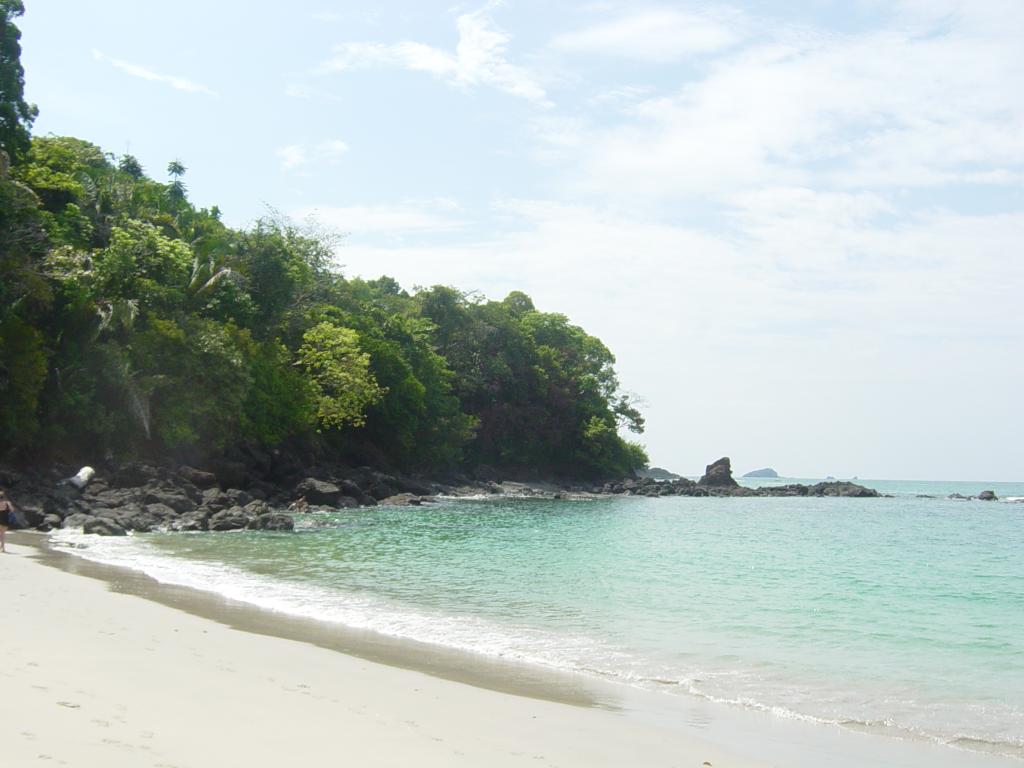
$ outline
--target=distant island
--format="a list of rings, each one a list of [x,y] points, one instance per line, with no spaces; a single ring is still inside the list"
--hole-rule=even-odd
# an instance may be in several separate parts
[[[779,474],[772,468],[765,468],[748,472],[741,477],[746,478],[778,478]]]

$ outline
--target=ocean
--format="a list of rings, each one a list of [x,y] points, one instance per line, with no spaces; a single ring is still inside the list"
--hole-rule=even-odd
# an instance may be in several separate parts
[[[154,533],[107,539],[63,531],[53,534],[54,544],[88,559],[143,571],[159,581],[201,589],[276,611],[497,658],[579,673],[606,681],[768,713],[773,717],[871,730],[906,739],[919,739],[1024,760],[1024,502],[1024,484],[859,481],[890,498],[664,498],[614,497],[574,500],[497,497],[450,499],[422,507],[372,508],[296,516],[297,533]],[[1000,502],[949,500],[950,493],[974,494],[994,489]],[[749,481],[753,486],[792,480]]]

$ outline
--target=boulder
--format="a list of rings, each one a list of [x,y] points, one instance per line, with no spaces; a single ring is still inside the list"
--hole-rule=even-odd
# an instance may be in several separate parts
[[[248,503],[243,506],[243,510],[253,518],[270,513],[272,511],[266,502],[257,499]]]
[[[143,486],[159,479],[159,471],[154,467],[138,462],[130,462],[123,465],[110,476],[109,483],[114,488],[127,488]]]
[[[141,502],[146,493],[139,488],[117,488],[104,491],[95,492],[86,497],[91,501],[112,508],[120,507],[132,503]]]
[[[62,521],[59,515],[51,514],[47,514],[37,526],[40,531],[47,531],[60,528]]]
[[[222,491],[218,488],[213,488],[203,491],[202,498],[200,506],[205,507],[215,512],[220,511],[233,505],[231,499]]]
[[[154,504],[162,504],[172,509],[179,514],[194,510],[197,506],[195,502],[182,492],[174,490],[159,489],[150,490],[144,495],[142,502],[147,505]]]
[[[234,506],[216,513],[209,518],[207,525],[208,529],[212,531],[225,531],[245,529],[248,526],[252,519],[248,513],[240,506]]]
[[[61,528],[83,528],[84,524],[89,521],[94,519],[92,515],[76,512],[64,518],[61,523]]]
[[[304,497],[309,504],[334,506],[343,494],[341,489],[335,484],[314,478],[306,478],[295,486],[295,496]]]
[[[217,486],[218,482],[217,477],[211,472],[204,471],[187,465],[184,465],[178,468],[178,475],[200,489],[208,489]]]
[[[292,517],[283,513],[271,512],[260,515],[250,521],[248,528],[252,530],[281,531],[290,531],[294,530],[294,521]]]
[[[170,526],[172,530],[179,531],[202,531],[208,529],[208,522],[213,514],[209,508],[200,507],[191,512],[185,513],[171,521]]]
[[[229,501],[228,506],[244,506],[253,500],[253,497],[246,491],[235,488],[228,488],[224,493]]]
[[[421,506],[426,501],[432,500],[409,493],[401,493],[379,500],[380,506]]]
[[[412,494],[419,496],[429,496],[433,494],[433,489],[428,485],[415,479],[402,477],[398,479],[400,492]]]
[[[83,533],[90,534],[97,534],[103,536],[122,536],[126,535],[125,529],[115,521],[104,517],[94,517],[85,521],[82,527]]]
[[[38,528],[44,525],[47,515],[41,505],[33,504],[23,504],[18,505],[20,516],[26,527],[34,528]],[[60,516],[56,515],[58,521],[56,527],[59,527]]]
[[[985,490],[978,494],[978,500],[987,501],[997,501],[998,499],[994,491],[990,490]]]
[[[161,520],[155,516],[142,510],[128,512],[127,514],[122,513],[116,521],[127,530],[141,532],[148,532],[161,525]]]
[[[819,496],[860,497],[876,497],[879,495],[877,491],[854,483],[841,481],[835,481],[815,484],[808,489],[808,495]]]
[[[732,476],[731,463],[729,457],[723,457],[706,467],[705,473],[698,482],[699,485],[707,487],[738,487],[738,484]]]
[[[249,480],[248,471],[245,464],[237,461],[223,460],[212,463],[211,469],[222,488],[238,488],[247,486]]]

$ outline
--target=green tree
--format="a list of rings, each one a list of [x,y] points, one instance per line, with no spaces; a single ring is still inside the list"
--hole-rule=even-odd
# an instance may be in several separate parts
[[[369,371],[369,355],[360,350],[358,335],[354,330],[323,322],[305,331],[298,355],[298,363],[308,374],[316,399],[316,418],[322,428],[334,429],[348,425],[359,426],[365,423],[365,411],[368,406],[378,401],[384,394]]]
[[[21,48],[20,44],[21,32],[12,20],[24,14],[24,7],[21,0],[0,0],[0,151],[6,152],[11,161],[18,162],[28,150],[30,139],[30,128],[38,113],[37,108],[24,100],[24,71],[20,62]]]

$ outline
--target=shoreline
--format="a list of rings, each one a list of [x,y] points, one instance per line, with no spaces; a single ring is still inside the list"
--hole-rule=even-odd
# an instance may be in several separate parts
[[[446,714],[433,726],[445,732],[449,741],[486,739],[484,751],[464,764],[502,764],[503,732],[465,733],[465,698],[473,699],[472,714],[497,708],[518,717],[543,708],[548,726],[533,735],[542,755],[562,754],[556,764],[571,766],[635,763],[649,765],[725,765],[750,768],[767,765],[812,766],[827,760],[833,766],[887,765],[902,768],[954,768],[969,759],[978,768],[1021,766],[1021,762],[912,739],[902,739],[835,726],[786,720],[768,713],[749,711],[692,697],[645,691],[568,672],[482,657],[469,653],[281,614],[190,588],[163,584],[140,572],[96,563],[52,547],[42,534],[19,533],[10,537],[21,559],[37,577],[56,586],[50,602],[65,597],[87,595],[83,603],[119,619],[142,612],[153,618],[152,628],[183,622],[204,624],[202,634],[216,634],[215,647],[269,643],[309,664],[313,658],[365,676],[355,698],[373,697],[378,675],[421,691],[428,686]],[[582,760],[575,747],[608,740],[608,747]],[[435,762],[421,760],[401,757],[423,765],[461,764],[451,753]],[[81,628],[62,641],[71,649],[79,648]],[[17,629],[23,613],[32,614],[32,595],[15,616]],[[390,700],[383,711],[407,713],[402,703]],[[155,650],[172,659],[182,650],[169,645]],[[617,750],[633,743],[634,754],[627,760]],[[253,665],[243,671],[248,676],[262,674],[263,666]],[[651,739],[672,749],[640,746]],[[130,659],[138,656],[138,648],[120,649]],[[600,762],[610,753],[620,754],[619,762]],[[11,721],[0,703],[0,724]],[[346,677],[337,684],[346,692],[352,687]],[[563,734],[570,726],[576,735],[567,743]],[[183,677],[204,677],[201,671],[188,670]],[[26,585],[6,575],[19,592]],[[264,765],[255,754],[246,765]],[[22,698],[18,689],[5,705]],[[520,757],[509,754],[509,764],[519,764]],[[271,695],[264,708],[278,707]],[[182,667],[169,659],[158,663]],[[248,636],[262,641],[239,641]],[[71,765],[94,765],[75,761]]]
[[[75,766],[276,766],[303,753],[311,764],[322,764],[329,756],[353,765],[514,765],[611,766],[635,763],[654,766],[703,765],[759,768],[764,765],[680,731],[626,716],[596,696],[554,682],[558,676],[538,672],[537,679],[482,670],[461,654],[463,682],[455,681],[456,669],[432,657],[420,669],[361,658],[345,640],[336,648],[324,647],[323,639],[262,609],[238,612],[193,590],[156,585],[149,577],[46,550],[46,542],[25,534],[10,537],[12,554],[0,559],[0,575],[6,588],[5,664],[2,670],[4,696],[0,697],[0,740],[6,764],[20,766],[45,761]],[[216,602],[215,617],[205,616]]]

